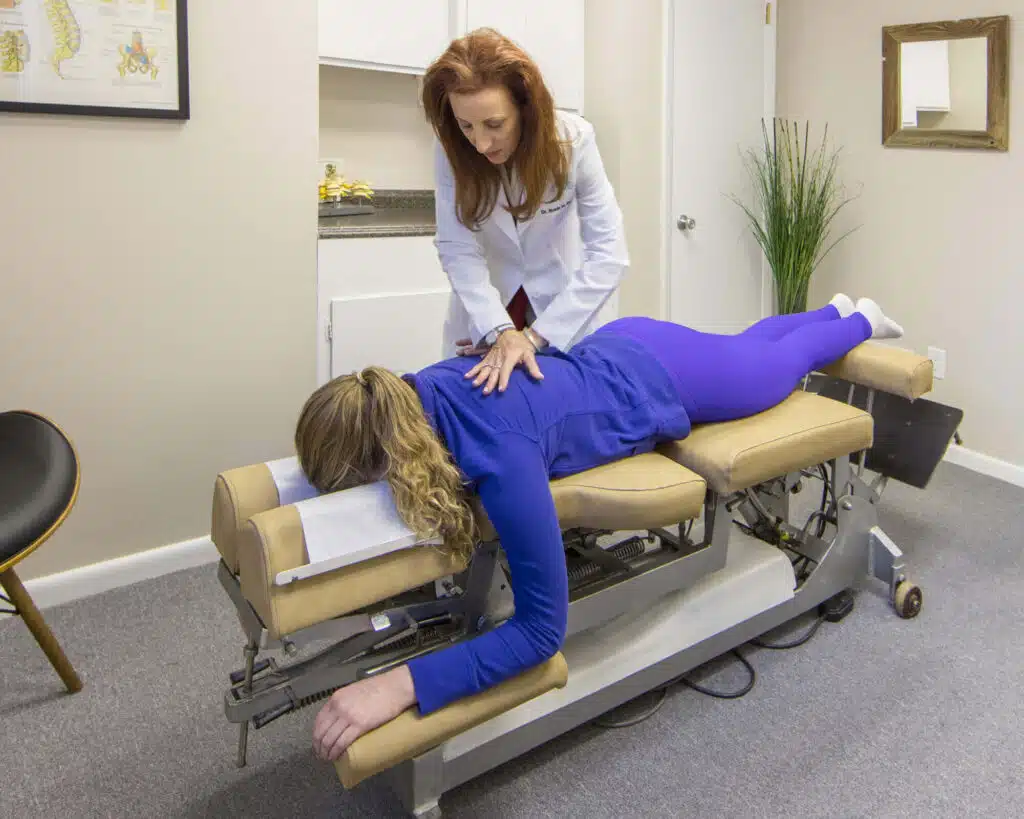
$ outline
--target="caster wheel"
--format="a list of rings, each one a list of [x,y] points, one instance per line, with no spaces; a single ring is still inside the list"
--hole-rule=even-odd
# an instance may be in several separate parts
[[[907,581],[903,581],[896,587],[893,604],[898,614],[901,618],[909,619],[917,616],[921,610],[923,599],[921,588]]]

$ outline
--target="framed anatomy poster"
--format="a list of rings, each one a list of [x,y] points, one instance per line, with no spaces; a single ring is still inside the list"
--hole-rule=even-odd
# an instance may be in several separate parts
[[[186,0],[0,0],[0,110],[8,112],[189,119],[189,86]]]

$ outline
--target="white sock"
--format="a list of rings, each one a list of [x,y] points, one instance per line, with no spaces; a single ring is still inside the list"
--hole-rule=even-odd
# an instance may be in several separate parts
[[[903,336],[904,331],[901,326],[886,316],[879,305],[874,301],[868,298],[860,298],[856,303],[856,311],[864,315],[871,325],[873,331],[872,338],[885,339],[896,339]]]
[[[845,318],[852,314],[856,309],[854,302],[850,297],[842,293],[838,293],[830,300],[829,304],[836,307],[841,317]]]

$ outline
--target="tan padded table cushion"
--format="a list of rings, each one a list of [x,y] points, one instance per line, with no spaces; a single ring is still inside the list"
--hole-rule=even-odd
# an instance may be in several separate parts
[[[299,511],[294,504],[268,509],[251,517],[241,530],[239,544],[239,577],[242,594],[258,615],[272,638],[276,639],[315,624],[355,611],[466,568],[465,563],[430,546],[418,546],[387,554],[330,572],[278,586],[273,583],[278,573],[307,564],[308,560]]]
[[[393,720],[357,738],[334,764],[343,786],[350,789],[369,777],[423,753],[456,735],[553,689],[565,687],[568,677],[568,668],[562,653],[556,653],[551,659],[489,689],[457,701],[426,716],[419,716],[415,707],[408,709]]]
[[[686,521],[700,514],[706,493],[706,482],[702,477],[660,454],[651,452],[640,454],[551,481],[550,486],[562,530],[580,527],[614,530],[657,528]],[[478,498],[473,498],[472,505],[482,541],[494,540],[497,536]]]
[[[263,462],[224,471],[217,476],[214,489],[211,526],[211,538],[227,566],[233,574],[238,574],[238,543],[241,528],[252,515],[280,506],[278,490],[267,464]]]
[[[728,494],[776,477],[870,447],[873,442],[873,420],[871,415],[853,406],[808,392],[796,391],[778,405],[757,415],[738,420],[694,426],[690,437],[658,447],[660,452],[706,478],[712,489],[721,494]]]
[[[694,472],[659,454],[652,452],[634,456],[552,481],[551,487],[561,527],[567,529],[578,527],[619,530],[656,528],[686,521],[700,515],[706,494],[706,481]]]
[[[298,508],[290,504],[254,514],[240,532],[239,555],[241,591],[274,638],[365,607],[450,574],[461,572],[466,565],[429,546],[416,546],[312,578],[277,586],[273,582],[279,572],[305,565],[308,561]],[[679,464],[657,453],[645,453],[556,480],[550,484],[562,530],[582,526],[620,530],[655,528],[685,521],[700,515],[706,491],[706,480]],[[478,500],[473,503],[481,540],[494,540],[496,535]]]
[[[822,370],[825,374],[912,400],[932,391],[933,383],[933,362],[928,358],[909,351],[875,342],[864,342],[837,362]]]

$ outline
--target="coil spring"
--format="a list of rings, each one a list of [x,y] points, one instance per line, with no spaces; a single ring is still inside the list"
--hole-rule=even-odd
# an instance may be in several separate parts
[[[333,687],[299,699],[294,710],[302,709],[310,705],[328,698],[341,687]]]
[[[424,643],[439,637],[440,630],[435,627],[428,627],[416,633],[407,635],[389,644],[382,650],[393,651],[415,646],[418,634]],[[327,698],[340,688],[340,686],[323,690],[314,694],[299,699],[295,706],[295,710],[301,709]]]
[[[374,654],[403,650],[408,648],[416,647],[418,643],[425,643],[433,641],[442,636],[442,630],[435,626],[428,626],[399,638],[382,642],[367,653]]]
[[[609,550],[609,554],[624,561],[638,557],[645,552],[644,540],[640,537],[635,536],[618,544]],[[567,574],[570,581],[576,583],[591,577],[601,572],[601,568],[598,564],[591,561],[587,561],[572,568]]]
[[[435,627],[428,627],[415,633],[407,635],[389,644],[384,648],[378,649],[390,651],[400,650],[411,647],[415,647],[418,635],[424,643],[439,637],[440,630]],[[342,686],[335,686],[301,698],[294,704],[294,710],[299,710],[326,699]]]

